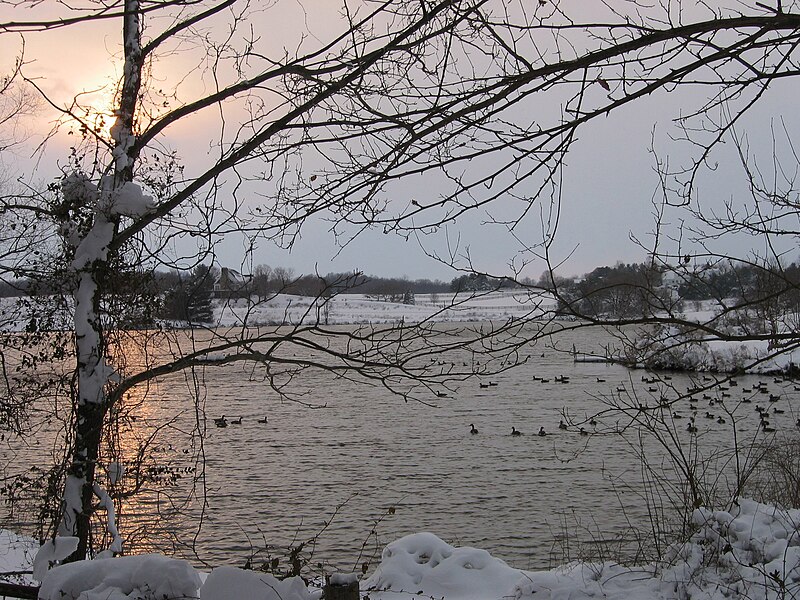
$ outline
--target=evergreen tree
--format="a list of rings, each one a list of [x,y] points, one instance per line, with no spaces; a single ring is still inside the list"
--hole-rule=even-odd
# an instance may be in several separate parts
[[[187,279],[180,278],[175,286],[165,295],[164,310],[164,317],[171,319],[193,323],[210,323],[213,319],[213,308],[212,303],[215,275],[214,270],[205,265],[199,265],[191,273]]]

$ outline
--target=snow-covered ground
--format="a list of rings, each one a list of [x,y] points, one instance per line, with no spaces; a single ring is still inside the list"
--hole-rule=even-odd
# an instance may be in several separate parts
[[[255,326],[308,323],[320,322],[326,324],[364,324],[415,323],[427,320],[445,322],[503,321],[511,319],[537,317],[555,308],[555,300],[549,296],[518,290],[506,290],[471,294],[417,294],[414,304],[390,302],[361,294],[343,294],[323,300],[314,297],[279,294],[262,301],[239,299],[213,300],[214,316],[212,326],[232,326],[244,324]],[[25,299],[0,298],[0,331],[22,331],[29,325],[29,316],[19,317],[31,312],[24,307]],[[64,310],[54,316],[49,326],[55,329],[70,329],[72,325],[70,311]],[[178,328],[186,323],[173,323]]]
[[[719,339],[710,335],[702,335],[697,331],[685,332],[675,326],[666,326],[659,329],[650,338],[638,340],[647,351],[640,358],[649,369],[668,369],[701,372],[736,373],[742,372],[755,373],[794,373],[800,366],[800,351],[792,349],[791,344],[784,348],[773,344],[769,339],[736,341]],[[685,319],[698,323],[712,323],[711,327],[734,336],[749,337],[738,323],[739,318],[745,322],[750,321],[749,331],[765,331],[794,332],[794,325],[776,324],[771,327],[755,328],[756,317],[739,312],[731,314],[722,320],[717,319],[722,306],[716,301],[687,303]],[[727,305],[736,306],[736,299],[731,299]],[[786,321],[793,322],[791,315],[787,315]]]
[[[544,310],[551,310],[556,306],[553,298],[529,294],[524,290],[479,293],[475,294],[452,294],[416,295],[414,305],[384,301],[361,294],[343,294],[324,301],[311,297],[293,296],[282,294],[254,306],[243,299],[215,303],[215,322],[220,325],[227,326],[246,322],[251,325],[294,324],[301,322],[318,321],[328,324],[378,324],[403,322],[414,323],[429,320],[439,322],[494,321],[543,315]]]
[[[311,297],[280,294],[260,302],[243,299],[215,300],[212,326],[231,327],[246,325],[252,327],[317,323],[328,325],[351,325],[433,322],[468,322],[505,321],[547,317],[552,318],[556,307],[556,300],[551,296],[518,289],[470,294],[417,294],[414,304],[390,302],[362,294],[342,294],[325,300]],[[647,364],[649,368],[713,372],[728,372],[775,373],[790,370],[800,363],[800,352],[787,351],[776,354],[767,340],[740,342],[715,340],[687,343],[675,331],[665,329],[660,343],[669,350]],[[20,318],[17,303],[26,303],[25,299],[3,298],[0,302],[0,331],[23,331],[29,324],[28,320]],[[713,319],[721,305],[713,301],[687,303],[685,317],[688,321],[705,322]],[[72,327],[71,316],[65,312],[55,315],[49,326],[68,330]],[[169,327],[185,327],[187,323],[168,323]]]
[[[778,600],[800,598],[800,510],[783,510],[741,498],[728,511],[694,510],[693,517],[694,530],[689,540],[672,545],[661,563],[630,567],[611,562],[597,563],[576,562],[548,571],[526,571],[513,568],[483,550],[467,547],[454,547],[430,533],[415,533],[386,545],[378,569],[360,582],[361,597],[376,600],[431,598],[449,600],[554,599],[605,598],[611,600],[668,600],[745,598],[749,600]],[[42,600],[144,600],[194,598],[205,600],[307,600],[319,598],[322,591],[296,578],[280,581],[268,574],[225,566],[204,574],[196,571],[189,563],[159,555],[144,555],[88,561],[53,567],[44,578],[40,592]],[[6,567],[15,569],[30,563],[29,545],[6,534],[1,538],[8,546],[3,552]],[[344,584],[356,577],[352,575],[340,578]]]

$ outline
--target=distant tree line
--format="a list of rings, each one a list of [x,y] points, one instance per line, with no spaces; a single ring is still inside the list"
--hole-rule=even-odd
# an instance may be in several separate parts
[[[137,308],[131,312],[131,322],[152,323],[155,318],[203,323],[211,320],[213,299],[254,297],[262,301],[278,294],[319,297],[351,293],[363,294],[380,301],[413,304],[417,294],[439,294],[485,292],[531,286],[557,292],[561,312],[591,316],[638,317],[676,301],[699,301],[735,298],[767,312],[800,312],[800,265],[793,263],[786,267],[721,263],[699,267],[682,267],[668,272],[644,263],[619,263],[613,266],[602,266],[578,277],[556,277],[546,272],[536,281],[526,278],[516,281],[509,278],[494,278],[481,273],[463,274],[446,283],[442,280],[374,277],[355,272],[332,272],[325,275],[311,274],[296,276],[292,268],[257,265],[251,275],[242,275],[235,271],[201,264],[190,270],[157,271],[148,276],[135,272],[117,275],[117,302],[123,301]],[[0,281],[0,297],[12,297],[46,295],[63,290],[69,284],[55,279],[34,285],[22,278],[17,280]],[[227,281],[222,281],[222,274],[228,275]]]
[[[356,272],[329,273],[325,275],[311,274],[296,276],[292,268],[257,265],[251,275],[243,275],[234,270],[201,264],[189,270],[156,271],[146,276],[137,272],[118,275],[115,298],[109,298],[107,302],[124,303],[129,307],[131,326],[151,324],[156,318],[201,323],[211,321],[213,312],[212,303],[215,298],[232,299],[250,297],[263,301],[277,294],[317,297],[328,297],[339,294],[354,293],[363,294],[382,301],[414,304],[416,294],[435,294],[450,291],[451,284],[440,280],[372,277]],[[69,290],[69,281],[52,280],[34,285],[26,278],[0,282],[0,297],[44,296]]]
[[[553,281],[550,273],[543,274],[536,285],[557,292],[561,312],[597,317],[632,318],[646,316],[667,308],[680,309],[686,301],[692,302],[734,300],[739,304],[749,307],[769,321],[789,312],[800,313],[800,265],[793,263],[785,267],[778,265],[734,264],[725,261],[699,266],[690,266],[686,263],[670,269],[639,263],[599,267],[582,276],[571,278],[560,277]]]

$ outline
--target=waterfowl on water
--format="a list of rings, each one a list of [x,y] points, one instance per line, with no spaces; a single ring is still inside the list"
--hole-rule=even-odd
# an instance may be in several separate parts
[[[470,424],[470,433],[473,434],[477,434],[479,433],[477,429],[475,428],[474,424]]]
[[[539,429],[538,436],[543,437],[547,435],[547,434],[543,426]]]
[[[222,417],[218,418],[214,418],[214,422],[217,427],[223,428],[228,426],[228,423],[225,416],[223,415]]]
[[[520,431],[516,430],[514,426],[512,426],[511,436],[521,436],[522,434]]]
[[[230,421],[231,424],[235,424],[237,425],[242,423],[242,418],[241,416],[237,418],[239,419],[234,419]]]
[[[559,423],[559,429],[564,430],[566,430],[568,427],[563,421],[562,419]]]
[[[589,434],[582,426],[579,431],[579,434],[582,436],[588,436]]]
[[[268,423],[268,419],[266,416],[262,419],[258,419],[258,423],[264,424]]]

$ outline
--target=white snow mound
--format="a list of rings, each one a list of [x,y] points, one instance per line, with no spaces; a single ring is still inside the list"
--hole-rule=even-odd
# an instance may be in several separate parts
[[[161,600],[165,598],[172,600],[197,599],[201,581],[199,575],[188,562],[154,554],[75,562],[53,568],[44,579],[39,594],[39,600]]]
[[[431,533],[423,532],[407,536],[389,544],[383,551],[381,563],[374,574],[362,584],[362,589],[404,595],[422,594],[437,598],[485,599],[489,598],[514,597],[515,584],[520,577],[521,572],[510,567],[500,559],[494,558],[486,551],[470,547],[454,548]]]
[[[240,569],[233,567],[224,566],[214,569],[208,576],[200,592],[201,600],[232,600],[236,599],[257,600],[313,600],[319,597],[319,593],[310,592],[301,578],[295,577],[279,580],[269,574]]]
[[[689,539],[670,548],[665,561],[640,567],[630,567],[611,562],[599,563],[577,562],[549,571],[535,572],[514,569],[483,551],[468,547],[454,548],[430,533],[413,534],[390,544],[384,550],[381,564],[373,575],[361,584],[372,600],[388,600],[403,597],[444,598],[448,600],[491,600],[505,598],[516,600],[542,600],[594,598],[609,600],[725,600],[731,598],[745,598],[749,600],[782,600],[800,598],[800,509],[784,510],[746,499],[738,499],[728,511],[700,509],[693,512],[694,531]]]

